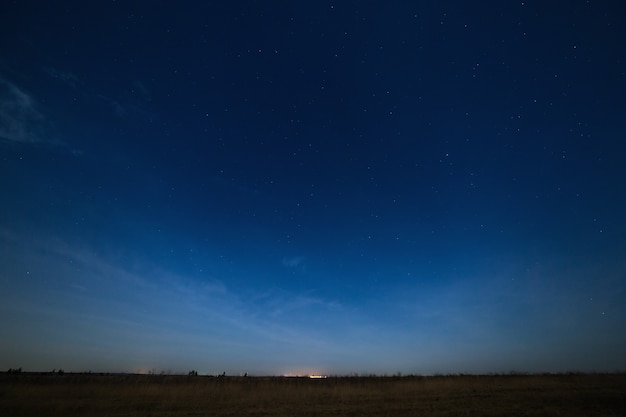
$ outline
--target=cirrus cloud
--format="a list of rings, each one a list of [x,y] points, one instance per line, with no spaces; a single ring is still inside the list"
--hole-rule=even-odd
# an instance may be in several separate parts
[[[38,109],[34,99],[24,91],[14,84],[0,77],[0,139],[11,142],[22,143],[34,143],[45,142],[42,138],[42,126],[45,119]]]

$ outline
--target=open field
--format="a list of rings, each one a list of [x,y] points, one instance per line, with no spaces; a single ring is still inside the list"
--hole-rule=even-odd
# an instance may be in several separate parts
[[[597,416],[626,416],[626,374],[607,374],[527,375],[401,377],[345,377],[321,379],[270,377],[227,377],[223,378],[196,376],[68,374],[64,375],[2,374],[0,378],[0,415],[9,417],[26,416],[301,416]]]

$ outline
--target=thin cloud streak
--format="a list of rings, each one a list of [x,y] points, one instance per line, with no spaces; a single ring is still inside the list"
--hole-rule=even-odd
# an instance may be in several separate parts
[[[32,144],[44,142],[41,136],[42,125],[44,118],[36,106],[35,101],[31,96],[14,84],[0,77],[0,139],[11,142]]]
[[[288,268],[295,268],[301,265],[302,265],[305,260],[305,258],[301,256],[297,256],[299,257],[287,258],[283,258],[282,261],[282,265]]]
[[[51,136],[52,130],[50,121],[46,118],[40,109],[34,97],[12,82],[0,77],[0,142],[18,145],[25,145],[63,148],[75,156],[81,155],[84,151],[71,147],[66,143]]]
[[[53,78],[58,80],[74,89],[75,89],[82,83],[80,79],[75,75],[69,71],[65,71],[59,70],[55,68],[49,67],[44,67],[44,72]]]

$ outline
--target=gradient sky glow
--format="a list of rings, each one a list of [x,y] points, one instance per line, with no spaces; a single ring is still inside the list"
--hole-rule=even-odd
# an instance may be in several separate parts
[[[157,371],[267,375],[302,374],[594,371],[626,370],[626,46],[626,4],[622,1],[486,1],[482,2],[322,1],[147,2],[138,0],[89,2],[4,1],[0,14],[0,369],[136,372]]]

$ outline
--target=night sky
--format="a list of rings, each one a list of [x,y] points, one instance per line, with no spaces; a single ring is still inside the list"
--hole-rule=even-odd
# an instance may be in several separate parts
[[[626,5],[623,0],[583,1],[191,1],[2,1],[0,13],[0,370],[19,367],[34,371],[185,372],[267,375],[299,374],[626,371]]]

